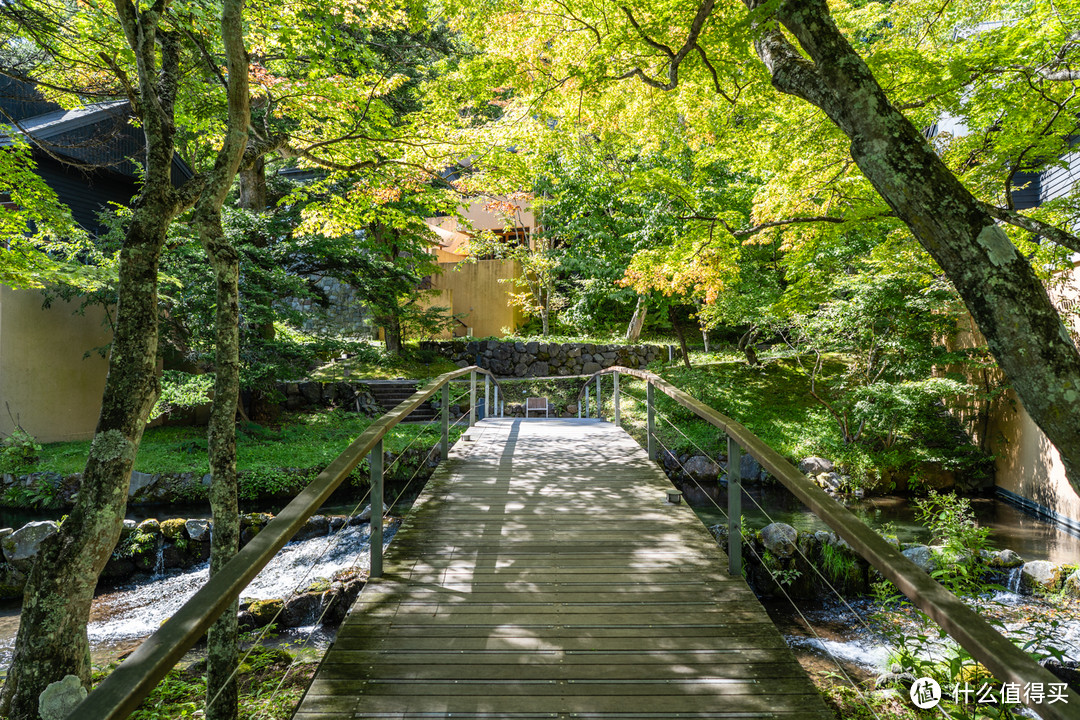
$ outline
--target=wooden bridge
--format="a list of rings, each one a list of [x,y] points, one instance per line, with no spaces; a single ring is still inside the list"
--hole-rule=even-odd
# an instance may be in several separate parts
[[[739,456],[744,450],[998,679],[1025,688],[1057,683],[1057,678],[843,507],[753,433],[653,373],[616,366],[595,374],[598,401],[602,375],[612,374],[613,425],[599,420],[478,420],[478,376],[484,375],[485,407],[493,406],[486,399],[492,384],[490,371],[473,366],[443,374],[375,421],[190,599],[77,706],[66,720],[124,720],[219,617],[228,610],[256,575],[367,457],[371,474],[371,578],[295,715],[300,720],[320,718],[622,718],[823,718],[831,715],[741,577]],[[670,485],[655,463],[654,389],[728,435],[728,524],[732,556],[726,559],[687,506],[666,504]],[[441,463],[383,562],[383,436],[441,391]],[[619,428],[619,375],[645,382],[647,453]],[[449,453],[450,382],[469,375],[469,438]],[[1045,720],[1080,720],[1080,695],[1069,689],[1064,703],[1043,704],[1041,694],[1023,693],[1020,700]],[[587,383],[577,398],[588,414]]]
[[[671,483],[630,436],[614,425],[599,420],[496,419],[479,422],[440,466],[386,553],[383,575],[364,588],[295,716],[299,720],[362,718],[832,718],[824,703],[743,579],[727,574],[727,559],[688,506],[666,502]]]

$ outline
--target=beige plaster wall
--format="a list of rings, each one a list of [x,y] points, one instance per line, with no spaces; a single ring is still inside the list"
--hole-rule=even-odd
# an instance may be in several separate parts
[[[91,438],[98,419],[108,363],[96,353],[83,360],[84,352],[109,343],[109,334],[102,325],[103,311],[89,308],[84,316],[73,314],[76,305],[57,300],[50,309],[42,309],[42,296],[39,291],[15,290],[0,285],[0,432],[7,433],[14,427],[7,406],[25,429],[43,443]]]
[[[990,448],[996,459],[996,482],[999,487],[1031,500],[1061,515],[1080,522],[1080,497],[1067,480],[1059,453],[1030,417],[1010,389],[1003,399],[995,404],[990,416]]]
[[[462,212],[467,223],[459,223],[455,218],[449,217],[441,218],[434,221],[438,225],[447,230],[465,233],[471,233],[483,230],[503,230],[507,224],[507,218],[500,213],[490,211],[485,208],[493,201],[489,198],[480,198],[472,201]],[[514,215],[512,223],[522,227],[535,228],[535,219],[527,199],[513,199],[506,197],[499,197],[498,201],[509,202],[518,208]]]
[[[510,260],[482,260],[474,263],[440,263],[443,273],[432,277],[432,285],[434,289],[450,292],[452,312],[471,328],[473,337],[504,336],[503,327],[514,329],[522,322],[522,313],[509,302],[513,287],[511,283],[499,282],[500,279],[516,277],[520,272],[519,264]],[[443,300],[437,304],[448,305],[443,294]],[[457,328],[464,329],[456,323]]]
[[[1080,521],[1080,496],[1067,480],[1059,453],[1030,417],[1013,391],[1007,390],[987,408],[954,408],[964,420],[971,420],[969,427],[980,444],[996,458],[996,485],[1028,499],[1075,521]],[[1050,284],[1050,296],[1063,315],[1075,342],[1080,339],[1077,312],[1080,307],[1080,268],[1074,267],[1072,271],[1056,276]],[[953,342],[957,347],[970,348],[985,343],[970,316],[965,315],[959,322],[959,331]],[[985,389],[998,384],[1002,376],[1000,371],[995,368],[969,374],[969,381]]]

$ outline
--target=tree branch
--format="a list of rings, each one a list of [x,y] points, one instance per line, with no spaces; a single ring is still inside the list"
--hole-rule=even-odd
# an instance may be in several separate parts
[[[679,81],[678,76],[679,66],[684,59],[697,45],[698,38],[715,5],[715,0],[703,0],[691,24],[687,38],[682,47],[677,51],[666,45],[648,36],[644,31],[629,8],[625,6],[619,6],[643,41],[669,58],[668,79],[666,83],[651,78],[640,68],[634,68],[615,79],[625,79],[637,76],[644,82],[652,87],[665,91],[673,90],[677,86]]]
[[[737,238],[748,237],[764,230],[793,224],[814,223],[820,222],[836,224],[896,217],[893,212],[884,212],[873,216],[853,218],[834,216],[799,216],[766,222],[743,228],[733,228],[722,218],[709,216],[695,215],[678,216],[676,219],[712,222],[721,224],[731,235]]]
[[[981,209],[988,214],[998,220],[1041,236],[1058,245],[1080,254],[1080,238],[1050,224],[1022,214],[1014,210],[1004,209],[988,203],[980,202]]]

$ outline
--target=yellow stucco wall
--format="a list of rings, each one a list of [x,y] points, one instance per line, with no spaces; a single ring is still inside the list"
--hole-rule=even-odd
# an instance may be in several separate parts
[[[990,405],[985,427],[973,427],[984,448],[995,456],[997,486],[1035,502],[1052,511],[1080,522],[1080,496],[1068,481],[1058,451],[1030,417],[1013,391],[1008,389]],[[1080,304],[1080,267],[1057,276],[1050,285],[1050,295],[1058,309],[1075,308]],[[962,348],[971,348],[985,343],[970,316],[965,315],[959,322],[959,332],[950,344]],[[980,388],[988,381],[993,385],[1001,379],[1001,370],[980,371],[969,379]],[[1076,342],[1078,336],[1076,315],[1064,315]],[[964,418],[976,408],[953,408]]]
[[[1080,521],[1080,497],[1067,480],[1059,453],[1030,417],[1010,389],[993,408],[990,418],[990,448],[996,459],[996,482],[999,487],[1031,500],[1061,515]]]
[[[503,328],[514,329],[522,322],[522,313],[510,303],[510,295],[513,290],[512,283],[500,282],[500,279],[515,277],[520,271],[519,263],[509,260],[481,260],[474,263],[440,263],[443,273],[432,277],[432,288],[439,290],[449,290],[452,304],[452,312],[471,328],[473,337],[504,336]],[[444,298],[439,304],[447,304]]]
[[[42,309],[42,294],[36,291],[14,290],[0,285],[0,432],[7,433],[14,427],[7,407],[24,429],[43,442],[91,438],[97,422],[107,370],[107,361],[95,353],[84,360],[84,352],[109,343],[109,333],[102,325],[103,313],[97,309],[88,309],[85,315],[72,314],[77,305],[56,300],[50,309]]]

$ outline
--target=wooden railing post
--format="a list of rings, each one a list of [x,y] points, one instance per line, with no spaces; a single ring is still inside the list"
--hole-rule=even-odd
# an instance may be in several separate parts
[[[470,376],[470,404],[469,427],[476,425],[477,415],[477,376],[476,371],[471,371]]]
[[[370,546],[370,566],[369,577],[378,577],[382,576],[383,530],[383,441],[381,437],[369,454],[371,477],[371,508],[369,542]]]
[[[586,386],[584,398],[585,399],[584,408],[584,416],[587,420],[590,415],[590,389]]]
[[[601,375],[596,375],[596,401],[597,419],[602,421],[602,405],[601,382]]]
[[[649,380],[646,387],[647,423],[647,450],[649,459],[655,461],[657,456],[655,434],[654,403],[654,388],[653,383]]]
[[[449,417],[450,395],[450,388],[449,383],[445,383],[442,388],[441,435],[440,448],[442,461],[446,461],[448,457],[449,443]]]
[[[619,371],[614,371],[613,376],[613,413],[614,423],[616,426],[620,425],[620,407],[619,384]]]
[[[727,469],[728,487],[728,542],[729,574],[734,575],[741,575],[742,569],[741,542],[741,467],[742,449],[733,438],[728,437],[728,459]]]
[[[502,417],[501,409],[499,403],[499,387],[498,383],[495,383],[493,389],[494,412],[492,414],[493,416]]]
[[[491,385],[491,380],[490,376],[485,374],[484,379],[484,418],[493,416],[490,403]]]

